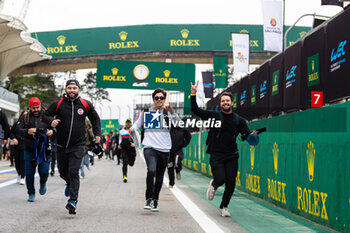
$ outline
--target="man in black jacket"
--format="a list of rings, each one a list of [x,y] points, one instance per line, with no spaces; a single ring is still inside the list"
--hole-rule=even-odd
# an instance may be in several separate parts
[[[49,138],[53,136],[54,132],[47,123],[43,122],[43,113],[41,109],[41,104],[39,99],[33,96],[29,101],[29,112],[25,114],[20,118],[18,128],[19,134],[24,134],[24,150],[25,172],[26,185],[27,187],[29,197],[28,200],[30,202],[34,202],[35,198],[34,175],[35,177],[36,168],[38,165],[38,171],[40,178],[40,186],[39,193],[43,196],[46,192],[46,184],[49,174],[49,169],[51,160],[50,153],[47,151],[48,147],[47,145]]]
[[[22,112],[18,120],[13,125],[11,129],[10,138],[13,142],[13,150],[11,155],[15,157],[15,165],[18,176],[17,183],[24,185],[25,183],[24,179],[25,175],[24,151],[24,145],[25,131],[23,130],[19,127],[21,124],[21,120],[23,120],[22,116],[29,113],[26,111],[22,111]]]
[[[213,178],[210,182],[207,192],[207,196],[208,200],[213,200],[216,189],[225,183],[225,188],[221,204],[220,205],[221,216],[226,217],[231,216],[227,209],[229,203],[234,191],[238,167],[238,159],[239,157],[236,139],[239,133],[245,136],[250,134],[250,131],[245,120],[233,112],[233,100],[232,93],[228,92],[223,92],[220,96],[220,102],[221,112],[203,110],[199,108],[196,102],[196,94],[198,85],[198,81],[196,85],[191,85],[191,111],[204,120],[210,119],[221,120],[221,128],[211,128],[209,131],[207,141],[207,153],[210,154],[210,164],[213,176]],[[254,130],[251,134],[255,135],[258,133]]]
[[[174,169],[176,172],[176,176],[177,180],[181,179],[182,162],[183,156],[183,148],[184,148],[189,144],[191,139],[191,135],[189,131],[187,129],[179,127],[172,127],[170,131],[172,144],[172,147],[170,151],[170,155],[169,157],[167,169],[168,169],[169,183],[169,188],[172,188],[175,184],[175,180]]]
[[[66,182],[65,196],[70,197],[65,208],[69,210],[69,214],[75,214],[76,206],[78,199],[78,195],[80,183],[79,178],[79,170],[84,153],[84,147],[86,142],[85,125],[85,118],[88,117],[92,124],[93,132],[95,136],[96,142],[100,142],[101,132],[101,126],[100,119],[91,102],[90,102],[79,97],[80,85],[77,80],[68,80],[66,83],[66,94],[59,100],[53,103],[48,109],[45,114],[46,121],[50,123],[52,127],[56,127],[57,131],[57,163],[60,175]],[[56,115],[56,119],[52,118]]]
[[[7,116],[6,116],[5,112],[3,112],[0,108],[0,161],[3,153],[2,144],[6,144],[7,142],[7,140],[10,135],[10,128],[8,122]]]

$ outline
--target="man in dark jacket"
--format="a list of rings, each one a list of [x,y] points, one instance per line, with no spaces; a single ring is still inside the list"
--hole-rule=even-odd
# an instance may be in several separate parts
[[[78,195],[80,183],[79,178],[79,170],[84,153],[84,149],[86,141],[85,122],[86,116],[90,119],[95,137],[96,141],[99,142],[101,135],[101,126],[100,119],[91,102],[83,99],[79,97],[80,85],[77,80],[68,80],[66,83],[66,93],[61,99],[53,103],[48,109],[45,114],[46,121],[50,123],[52,127],[56,127],[57,131],[57,163],[60,175],[66,182],[65,196],[70,197],[66,206],[70,214],[75,214],[76,206],[78,199]],[[56,119],[52,118],[56,115]]]
[[[0,160],[3,153],[2,144],[6,144],[8,139],[10,135],[10,128],[8,122],[7,116],[6,116],[5,112],[3,112],[0,108]]]
[[[221,112],[204,110],[199,108],[196,102],[196,94],[198,85],[198,81],[196,85],[191,85],[191,111],[204,120],[213,119],[221,121],[221,127],[217,128],[211,128],[209,131],[207,141],[207,153],[210,154],[210,164],[213,176],[213,178],[210,182],[207,192],[207,196],[208,200],[213,200],[216,189],[225,183],[225,188],[221,204],[220,205],[221,216],[226,217],[231,216],[227,209],[227,207],[234,192],[238,166],[238,159],[239,157],[236,139],[239,133],[244,136],[251,134],[256,135],[257,131],[250,132],[245,120],[233,112],[233,100],[232,93],[228,92],[223,92],[220,96],[220,104]]]
[[[179,127],[174,127],[170,130],[172,145],[172,147],[170,151],[170,154],[168,162],[168,167],[167,165],[169,180],[169,188],[172,188],[175,184],[175,180],[174,169],[176,172],[176,176],[177,180],[181,179],[182,162],[183,156],[183,148],[184,148],[189,144],[191,139],[191,135],[189,131],[187,129]]]
[[[18,120],[13,125],[11,129],[10,138],[13,142],[13,150],[11,155],[15,157],[15,167],[18,174],[17,184],[18,183],[24,186],[25,182],[24,180],[25,174],[24,151],[24,145],[25,131],[20,129],[21,120],[23,120],[22,116],[29,113],[26,111],[22,111],[22,112]]]
[[[18,131],[22,131],[21,133],[25,135],[24,140],[24,150],[25,172],[26,184],[29,196],[28,201],[33,203],[35,199],[34,177],[35,175],[37,165],[40,178],[40,185],[39,194],[44,195],[47,189],[46,184],[48,178],[51,159],[50,154],[47,150],[47,146],[48,138],[53,136],[54,132],[47,123],[43,122],[43,114],[41,108],[41,104],[39,99],[33,96],[29,101],[29,112],[20,118],[20,123],[18,126]]]

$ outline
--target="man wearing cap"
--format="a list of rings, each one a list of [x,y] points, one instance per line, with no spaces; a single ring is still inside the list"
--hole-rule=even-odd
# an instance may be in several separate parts
[[[229,217],[228,206],[231,198],[234,192],[238,166],[238,160],[239,156],[236,142],[236,138],[240,132],[242,136],[253,135],[257,137],[257,131],[250,132],[245,120],[233,112],[233,97],[231,92],[224,92],[220,94],[220,103],[221,111],[211,111],[200,109],[196,102],[196,94],[198,85],[198,81],[195,86],[191,84],[191,111],[204,120],[210,119],[221,120],[221,127],[217,128],[210,128],[208,134],[207,141],[207,153],[210,154],[210,164],[213,177],[209,184],[206,195],[209,200],[213,200],[217,188],[225,184],[225,188],[220,207],[221,216],[225,217]]]
[[[60,175],[66,182],[65,196],[69,197],[68,203],[66,204],[66,208],[69,212],[69,214],[75,214],[78,197],[80,183],[79,178],[79,170],[84,153],[84,147],[86,142],[85,125],[85,120],[87,116],[91,123],[96,142],[100,142],[101,132],[101,126],[100,119],[91,102],[83,99],[79,97],[80,85],[78,81],[73,79],[66,82],[66,92],[61,99],[50,105],[45,114],[45,120],[53,127],[57,129],[57,163]]]
[[[40,185],[39,194],[44,195],[47,189],[46,184],[49,174],[49,170],[51,159],[50,154],[48,150],[48,146],[49,138],[53,136],[54,132],[49,125],[43,121],[43,113],[41,109],[41,105],[40,100],[36,97],[32,97],[29,101],[29,112],[23,115],[22,116],[19,121],[18,130],[23,132],[25,136],[24,139],[24,151],[25,171],[25,175],[26,185],[29,197],[28,200],[30,202],[34,202],[35,198],[34,175],[35,177],[36,168],[38,165],[38,171],[40,178]]]
[[[119,142],[118,147],[121,151],[121,155],[123,163],[122,169],[123,177],[123,182],[127,184],[127,169],[128,165],[133,166],[136,158],[136,153],[134,141],[135,141],[131,135],[130,136],[129,130],[132,125],[132,122],[130,118],[128,118],[125,123],[125,127],[124,128],[120,130],[119,137]]]

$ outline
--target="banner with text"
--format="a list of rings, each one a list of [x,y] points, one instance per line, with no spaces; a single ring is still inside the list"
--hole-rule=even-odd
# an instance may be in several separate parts
[[[233,57],[234,72],[244,73],[248,73],[249,71],[249,51],[250,53],[249,45],[250,35],[245,33],[231,33],[232,37]]]
[[[214,69],[215,83],[215,88],[226,88],[227,86],[227,57],[225,56],[213,56]]]
[[[203,85],[204,89],[205,98],[213,98],[213,72],[202,72]]]
[[[283,48],[283,21],[282,0],[262,0],[263,18],[264,46],[264,50],[280,52]]]

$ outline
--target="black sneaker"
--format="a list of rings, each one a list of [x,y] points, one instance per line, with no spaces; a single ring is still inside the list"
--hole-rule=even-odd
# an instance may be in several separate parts
[[[144,204],[144,209],[150,210],[151,208],[152,199],[150,197],[148,200],[147,198],[145,205]]]
[[[158,200],[153,200],[151,204],[151,211],[154,212],[158,212],[159,210]]]
[[[54,171],[51,171],[50,174],[52,176],[54,176]]]

